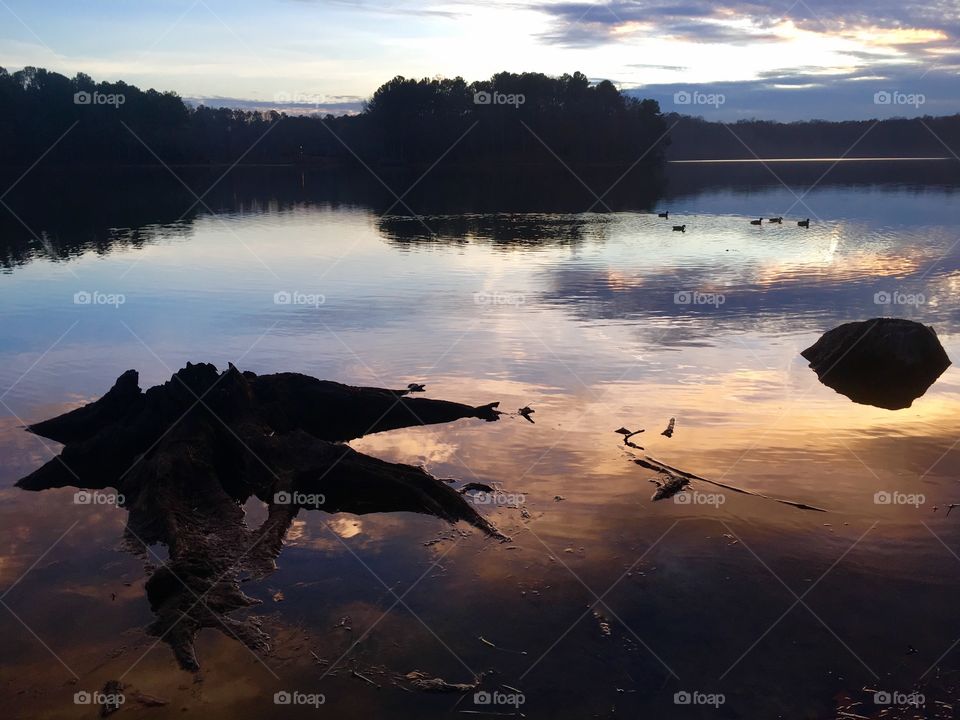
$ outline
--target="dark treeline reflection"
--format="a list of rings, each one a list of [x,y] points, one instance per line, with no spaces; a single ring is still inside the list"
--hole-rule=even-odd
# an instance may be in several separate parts
[[[218,214],[274,212],[300,206],[353,207],[375,214],[381,234],[395,243],[460,242],[479,237],[516,248],[548,242],[571,242],[580,240],[578,213],[649,212],[661,205],[680,210],[681,200],[723,187],[740,194],[783,186],[763,165],[669,165],[663,170],[639,166],[625,175],[619,168],[574,167],[575,175],[558,162],[554,171],[488,168],[465,171],[439,166],[428,174],[394,167],[373,173],[359,168],[238,167],[228,172],[210,168],[159,168],[44,171],[41,166],[25,176],[3,200],[10,210],[0,207],[0,266],[9,268],[37,257],[69,258],[85,252],[105,253],[115,247],[138,247],[163,237],[188,236],[196,218]],[[830,164],[810,163],[771,166],[775,174],[799,194],[818,181],[818,189],[840,186],[908,187],[920,192],[935,186],[951,192],[960,185],[960,162],[842,163],[826,173]],[[566,215],[564,222],[546,223],[539,219],[497,218],[495,214],[550,213]],[[10,173],[0,179],[5,187],[17,180],[18,174]]]
[[[381,217],[378,221],[378,231],[399,247],[424,243],[440,242],[448,244],[466,244],[474,240],[484,240],[502,248],[521,249],[534,246],[571,244],[583,242],[584,232],[589,223],[582,216],[563,214],[529,214],[517,215],[505,213],[492,214],[438,215],[417,218],[393,215]]]
[[[114,247],[136,247],[173,233],[187,233],[194,219],[215,214],[275,212],[301,205],[362,208],[380,216],[379,225],[386,236],[401,241],[454,241],[469,233],[471,220],[457,216],[485,213],[568,213],[651,210],[661,196],[665,182],[661,171],[638,167],[625,175],[622,169],[578,168],[575,175],[558,163],[556,171],[481,169],[467,172],[438,168],[427,174],[396,168],[372,173],[365,170],[279,167],[236,168],[230,171],[179,168],[172,172],[162,168],[49,171],[35,170],[18,183],[4,200],[11,210],[0,208],[0,264],[8,268],[38,257],[69,258],[89,251],[105,253]],[[511,237],[520,242],[544,241],[532,225],[527,237]],[[15,175],[0,179],[8,185],[16,180]]]

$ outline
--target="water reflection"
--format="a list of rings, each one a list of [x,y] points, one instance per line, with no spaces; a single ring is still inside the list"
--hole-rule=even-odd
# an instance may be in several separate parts
[[[76,687],[93,690],[122,675],[131,688],[172,701],[149,712],[163,719],[202,708],[210,717],[259,717],[275,711],[272,693],[293,688],[327,693],[330,716],[425,717],[450,713],[454,699],[404,692],[391,679],[415,669],[463,682],[482,669],[526,694],[528,715],[681,717],[672,693],[697,687],[726,693],[731,717],[830,716],[837,696],[884,680],[893,689],[908,688],[937,662],[946,674],[957,661],[949,646],[960,630],[951,599],[960,588],[953,549],[960,541],[956,511],[955,419],[960,411],[960,378],[951,367],[910,408],[896,412],[854,403],[820,384],[798,353],[839,323],[884,315],[909,318],[934,326],[949,356],[958,354],[955,164],[887,172],[873,164],[830,174],[788,214],[797,199],[763,168],[672,169],[659,200],[644,195],[607,213],[581,185],[578,208],[487,204],[476,191],[418,186],[405,198],[430,229],[393,204],[396,199],[372,177],[357,183],[278,169],[224,179],[205,199],[221,216],[199,207],[177,221],[195,200],[172,177],[158,180],[181,204],[129,188],[125,202],[142,215],[124,219],[120,205],[94,201],[89,221],[34,211],[30,224],[66,249],[57,263],[20,224],[3,225],[9,267],[1,282],[0,381],[8,414],[0,427],[4,488],[55,454],[18,427],[82,404],[129,366],[141,368],[144,386],[160,383],[187,360],[232,361],[263,374],[288,369],[360,385],[397,387],[424,381],[434,396],[536,409],[536,425],[514,416],[493,424],[408,429],[352,442],[357,450],[395,463],[424,464],[433,475],[494,484],[525,497],[522,507],[474,506],[515,540],[508,546],[460,535],[438,519],[401,513],[363,515],[303,513],[291,523],[275,573],[243,585],[275,643],[259,660],[223,633],[200,632],[203,682],[192,684],[141,630],[151,619],[137,559],[115,550],[127,514],[118,508],[77,508],[66,491],[0,493],[0,574],[10,607],[82,678],[77,682],[12,615],[0,613],[11,683],[1,692],[16,715],[81,715],[69,700]],[[826,508],[827,515],[807,513],[756,497],[729,494],[722,506],[650,502],[652,474],[632,463],[614,429],[646,427],[642,443],[654,457],[704,477]],[[120,307],[74,306],[73,293],[93,289],[127,295]],[[776,167],[799,194],[828,168]],[[318,305],[276,304],[277,291],[324,294]],[[251,499],[243,508],[251,528],[267,518],[263,504]],[[77,518],[80,522],[22,581],[17,580]],[[787,215],[783,227],[748,225],[758,215]],[[878,302],[877,294],[924,297],[923,303]],[[379,690],[350,675],[353,668],[382,682]],[[787,223],[800,213],[813,219],[809,231]],[[311,653],[331,663],[348,654],[330,675]],[[669,230],[675,216],[689,227],[684,236]],[[597,617],[586,610],[610,587]],[[792,597],[812,588],[804,600],[824,624]],[[671,209],[669,222],[645,211]],[[675,417],[673,438],[658,434]]]

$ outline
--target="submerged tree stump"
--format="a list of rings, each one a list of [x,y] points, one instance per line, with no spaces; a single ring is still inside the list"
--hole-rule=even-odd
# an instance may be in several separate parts
[[[241,592],[240,581],[270,574],[288,528],[302,507],[332,512],[363,513],[405,511],[428,514],[452,522],[464,520],[489,535],[503,538],[458,492],[419,467],[386,462],[352,450],[345,442],[371,433],[469,418],[497,421],[497,403],[476,407],[446,401],[407,397],[409,390],[352,387],[290,372],[263,376],[239,371],[232,365],[221,374],[212,364],[188,364],[165,383],[141,392],[136,370],[124,372],[105,396],[86,406],[28,427],[29,431],[65,445],[60,455],[16,483],[21,489],[34,490],[71,486],[87,489],[115,488],[129,514],[126,537],[145,554],[146,546],[161,542],[169,548],[169,560],[153,572],[145,587],[156,619],[147,631],[169,644],[183,669],[199,669],[193,641],[202,627],[218,628],[255,650],[268,649],[268,640],[256,617],[234,618],[231,612],[260,603]],[[269,506],[268,519],[258,528],[247,527],[242,505],[254,495]]]

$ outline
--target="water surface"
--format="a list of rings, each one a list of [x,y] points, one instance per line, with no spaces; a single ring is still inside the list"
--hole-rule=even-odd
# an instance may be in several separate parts
[[[325,694],[321,709],[289,708],[290,717],[427,717],[476,708],[471,697],[403,692],[388,676],[419,670],[461,683],[491,671],[486,683],[522,689],[528,717],[832,717],[839,698],[867,687],[908,692],[920,681],[931,698],[953,699],[945,678],[957,667],[960,514],[946,515],[948,503],[959,502],[955,420],[960,410],[960,380],[952,367],[911,408],[895,412],[853,403],[820,383],[798,353],[839,323],[879,316],[907,317],[934,326],[949,356],[960,358],[957,300],[960,200],[957,163],[848,164],[834,170],[828,162],[794,167],[671,167],[662,187],[622,194],[608,210],[582,190],[525,204],[459,191],[457,203],[429,202],[427,187],[407,198],[415,218],[381,188],[291,169],[236,171],[199,204],[170,175],[131,179],[112,197],[77,187],[77,197],[47,197],[26,181],[7,200],[25,224],[5,217],[0,295],[0,441],[6,461],[0,471],[0,579],[4,644],[1,694],[15,717],[89,717],[72,695],[121,678],[129,690],[168,699],[149,716],[263,717],[276,711],[272,695],[283,690]],[[435,519],[405,514],[356,516],[301,512],[272,576],[245,586],[275,643],[271,653],[258,657],[222,633],[204,631],[198,644],[201,680],[178,670],[166,646],[142,632],[152,616],[143,591],[144,563],[123,545],[123,509],[75,504],[73,489],[27,494],[12,485],[59,449],[19,427],[97,398],[124,369],[137,368],[144,388],[165,381],[189,360],[267,373],[290,370],[349,383],[393,387],[425,381],[429,397],[535,409],[534,424],[509,416],[494,424],[468,421],[370,436],[353,445],[387,460],[423,464],[436,476],[493,484],[522,496],[522,506],[481,508],[514,542],[505,545]],[[819,514],[697,483],[698,503],[651,502],[653,473],[634,464],[615,428],[647,429],[634,439],[662,461],[725,483],[826,508]],[[676,691],[725,694],[721,708],[675,706]],[[916,505],[876,503],[878,491],[923,497]],[[76,304],[77,292],[119,297],[122,304]],[[785,215],[783,225],[750,226],[748,218]],[[306,298],[309,304],[277,303],[277,293]],[[351,668],[384,684],[380,690],[350,674]],[[262,520],[264,507],[250,503],[250,523]],[[659,434],[676,417],[674,437]]]

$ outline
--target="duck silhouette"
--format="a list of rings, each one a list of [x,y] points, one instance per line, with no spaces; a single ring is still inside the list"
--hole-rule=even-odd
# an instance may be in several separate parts
[[[750,223],[752,225],[761,225],[762,223],[762,218],[755,220],[751,220]]]
[[[809,228],[809,225],[810,221],[808,217],[807,219],[800,221],[799,220],[797,224],[800,228],[801,227]]]
[[[685,224],[683,225],[677,225],[672,227],[673,231],[685,232]]]
[[[658,217],[661,218],[668,219],[669,215],[669,211],[665,211],[667,212],[658,213]]]

